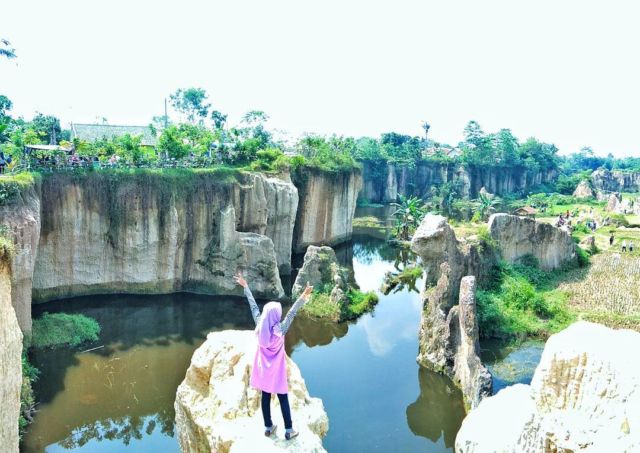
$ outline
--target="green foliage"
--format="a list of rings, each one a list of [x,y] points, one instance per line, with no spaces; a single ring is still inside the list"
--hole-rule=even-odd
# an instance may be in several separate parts
[[[0,180],[0,206],[10,204],[16,201],[22,193],[24,191],[34,186],[40,177],[37,173],[24,172],[3,176]]]
[[[417,197],[406,197],[399,195],[400,203],[391,203],[396,209],[392,215],[396,218],[395,234],[401,240],[408,240],[420,223],[426,213],[426,209],[421,199]]]
[[[477,231],[477,235],[479,242],[479,244],[481,251],[487,249],[496,248],[497,244],[496,240],[492,237],[488,228],[486,224],[484,224],[479,227]]]
[[[511,266],[501,262],[497,269],[493,284],[484,286],[477,294],[478,320],[481,336],[485,338],[495,337],[502,338],[510,338],[532,336],[547,336],[565,327],[574,319],[567,306],[567,293],[549,288],[552,276],[538,268],[534,257],[525,257],[520,263]]]
[[[580,247],[576,247],[576,251],[578,260],[578,263],[579,267],[587,267],[590,263],[589,257],[589,253]]]
[[[371,310],[379,301],[377,294],[372,291],[366,292],[366,293],[356,289],[350,288],[346,295],[349,302],[348,304],[342,306],[342,320],[352,320]]]
[[[175,110],[186,116],[187,120],[192,123],[197,121],[201,122],[207,117],[211,104],[206,103],[208,97],[206,91],[201,88],[188,88],[186,89],[178,89],[177,91],[170,95],[170,102]]]
[[[613,213],[609,215],[611,223],[616,226],[619,227],[627,227],[631,226],[625,215],[617,213]]]
[[[333,136],[327,139],[321,136],[309,135],[302,138],[297,145],[298,150],[305,160],[304,165],[308,167],[314,168],[329,172],[341,172],[350,171],[359,167],[353,156],[355,148],[355,142],[352,138],[348,138]]]
[[[44,313],[41,317],[33,320],[33,328],[32,345],[37,348],[65,346],[69,346],[74,347],[88,341],[97,341],[100,331],[100,327],[97,321],[89,317],[78,314],[56,313],[52,314]]]
[[[323,289],[318,290],[316,289],[312,294],[309,301],[304,305],[302,310],[312,317],[317,318],[325,318],[337,321],[340,319],[341,311],[339,305],[330,301],[330,297],[328,292],[323,291]]]
[[[158,150],[161,152],[166,154],[169,158],[178,159],[184,158],[189,153],[189,148],[186,143],[184,143],[182,134],[177,126],[172,125],[165,129],[163,131],[158,141]]]
[[[30,414],[35,405],[35,398],[32,385],[39,377],[39,370],[30,363],[28,359],[28,354],[25,346],[22,353],[22,382],[20,394],[20,417],[18,423],[21,438],[30,422],[27,418],[26,414]]]

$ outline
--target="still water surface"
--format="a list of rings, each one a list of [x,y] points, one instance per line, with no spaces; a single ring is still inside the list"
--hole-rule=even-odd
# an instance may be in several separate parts
[[[42,372],[35,388],[39,411],[23,441],[22,452],[179,452],[175,435],[173,403],[176,389],[183,378],[193,352],[204,340],[209,331],[253,328],[247,302],[241,298],[175,294],[163,296],[93,296],[58,301],[34,307],[34,317],[45,311],[62,311],[85,314],[98,320],[102,328],[100,341],[80,348],[103,347],[89,352],[67,349],[34,351],[32,361]],[[315,321],[298,316],[287,336],[287,351],[300,367],[311,395],[322,398],[330,420],[330,430],[323,444],[331,452],[397,451],[452,451],[455,437],[464,416],[461,394],[449,379],[419,367],[415,362],[421,306],[418,294],[405,288],[384,297],[379,291],[385,272],[393,271],[399,252],[379,239],[357,235],[350,245],[337,249],[339,258],[353,269],[353,276],[361,289],[377,291],[381,300],[373,312],[364,316],[354,323],[334,324]],[[262,426],[256,426],[256,435],[261,435]]]

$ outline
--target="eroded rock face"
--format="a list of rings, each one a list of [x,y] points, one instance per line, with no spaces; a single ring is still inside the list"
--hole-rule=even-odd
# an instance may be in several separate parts
[[[589,199],[594,197],[594,193],[588,181],[582,180],[578,185],[574,191],[573,194],[574,197],[584,199]]]
[[[327,286],[332,286],[332,296],[339,291],[343,296],[348,289],[348,285],[347,276],[344,270],[340,267],[334,251],[331,247],[325,246],[320,247],[311,245],[307,249],[304,258],[303,266],[299,271],[292,289],[292,298],[296,299],[303,291],[307,283],[315,288],[320,289]],[[333,301],[340,304],[342,298]]]
[[[13,307],[22,331],[29,336],[32,329],[31,317],[32,285],[34,270],[38,249],[41,225],[40,206],[40,200],[38,192],[38,187],[35,185],[24,189],[0,208],[0,223],[7,228],[14,241],[14,252],[11,259],[12,279],[12,289],[11,294]]]
[[[591,178],[594,187],[598,190],[609,192],[636,192],[640,191],[640,172],[629,172],[617,170],[598,169],[592,173]]]
[[[0,388],[0,447],[8,453],[17,453],[19,449],[19,441],[18,422],[20,414],[20,394],[22,382],[22,367],[21,363],[22,343],[22,335],[12,303],[11,292],[12,282],[9,265],[0,258]]]
[[[409,167],[391,163],[384,165],[373,163],[365,163],[363,170],[364,184],[361,198],[371,202],[382,203],[397,202],[398,195],[428,198],[434,188],[458,178],[462,181],[462,195],[471,198],[477,198],[482,188],[489,192],[497,195],[525,191],[534,186],[553,181],[557,175],[555,171],[544,171],[532,170],[521,167],[515,167],[506,169],[494,167],[464,167],[432,162],[419,162],[416,166]]]
[[[119,292],[152,294],[188,291],[211,294],[241,294],[232,279],[234,265],[244,268],[247,263],[257,263],[253,277],[262,282],[255,290],[256,297],[276,298],[282,296],[278,273],[266,258],[274,250],[277,264],[281,271],[289,270],[294,220],[297,207],[297,189],[289,182],[252,173],[244,173],[231,180],[208,174],[194,174],[187,188],[174,183],[169,176],[149,182],[141,175],[126,176],[102,172],[74,177],[65,173],[44,177],[42,188],[42,225],[33,281],[33,296],[36,301],[90,294]],[[221,224],[221,212],[231,205],[235,212],[234,228]],[[224,239],[223,230],[231,235]],[[238,244],[230,243],[232,237]]]
[[[479,359],[478,332],[476,317],[475,292],[475,275],[483,275],[493,262],[491,251],[485,249],[483,257],[475,247],[459,243],[453,230],[443,216],[427,214],[412,239],[411,249],[421,257],[426,273],[423,310],[420,325],[418,363],[449,375],[462,390],[467,405],[475,407],[481,399],[491,391],[491,376]]]
[[[299,370],[293,361],[287,357],[289,389],[289,400],[292,412],[293,426],[301,435],[292,441],[284,441],[284,427],[277,398],[272,399],[271,410],[273,421],[279,426],[277,439],[266,438],[263,434],[264,426],[260,406],[260,392],[250,387],[249,380],[256,344],[255,334],[251,331],[222,331],[208,334],[206,342],[195,351],[185,378],[178,388],[175,403],[177,436],[182,451],[191,453],[234,452],[242,453],[250,451],[263,452],[325,452],[321,442],[328,430],[328,419],[321,400],[310,396]]]
[[[520,385],[510,387],[483,401],[464,421],[456,439],[456,452],[579,452],[631,452],[640,450],[640,370],[636,360],[630,359],[628,352],[640,349],[640,333],[627,330],[614,330],[601,325],[585,322],[578,322],[549,338],[530,386]]]
[[[459,304],[451,310],[450,315],[451,319],[450,326],[457,320],[457,328],[453,336],[454,365],[453,370],[454,379],[459,383],[468,404],[473,410],[483,398],[491,394],[492,386],[492,377],[488,370],[483,366],[479,357],[480,351],[475,291],[476,293],[476,280],[474,276],[466,276],[461,279],[459,295]]]
[[[302,252],[310,245],[333,245],[346,241],[351,237],[353,229],[353,219],[355,211],[357,198],[362,186],[362,177],[359,171],[354,171],[342,173],[331,173],[308,170],[294,180],[298,189],[300,202],[295,224],[294,235],[294,249],[298,252]]]
[[[595,253],[597,250],[595,239],[595,236],[586,236],[580,241],[579,246],[586,251],[590,252],[591,253]]]
[[[515,262],[526,255],[533,255],[538,259],[540,267],[546,270],[556,269],[565,265],[577,262],[576,246],[570,235],[565,231],[548,224],[542,223],[532,219],[528,218],[505,214],[495,214],[490,217],[488,225],[491,236],[497,241],[504,259],[510,262]]]

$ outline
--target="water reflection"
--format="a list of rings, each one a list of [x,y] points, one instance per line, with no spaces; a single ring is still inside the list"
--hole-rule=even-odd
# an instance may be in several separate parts
[[[23,441],[23,452],[81,451],[85,452],[178,451],[173,424],[173,399],[193,353],[210,330],[251,329],[253,323],[245,299],[176,294],[168,296],[112,296],[77,298],[34,307],[36,317],[45,310],[83,313],[98,319],[103,329],[99,343],[83,345],[83,349],[105,345],[100,349],[83,353],[73,350],[36,351],[31,359],[43,371],[35,389],[40,405],[34,422]],[[312,395],[322,398],[330,419],[331,428],[324,442],[327,451],[449,451],[463,415],[462,397],[448,378],[421,369],[415,362],[421,307],[419,295],[406,289],[385,296],[378,291],[384,276],[405,258],[397,249],[377,239],[357,236],[351,246],[337,248],[341,260],[351,260],[354,279],[364,291],[377,291],[381,299],[373,312],[352,323],[326,323],[298,317],[287,336],[287,350],[298,364]]]
[[[416,401],[408,406],[406,410],[407,423],[413,433],[436,442],[443,438],[446,448],[453,448],[456,434],[465,415],[465,411],[460,390],[449,380],[436,373],[425,368],[419,368],[418,375],[420,393]],[[443,413],[447,413],[447,417],[442,417]]]
[[[530,383],[536,368],[539,363],[544,347],[544,342],[539,340],[530,340],[515,344],[511,343],[506,343],[494,340],[495,341],[484,341],[481,346],[481,359],[493,376],[493,392],[494,394],[507,386],[520,383],[525,384]]]

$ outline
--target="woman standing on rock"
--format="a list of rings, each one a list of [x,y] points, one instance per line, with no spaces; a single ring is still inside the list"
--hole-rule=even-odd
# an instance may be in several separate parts
[[[261,314],[258,306],[245,280],[239,272],[234,281],[244,288],[256,326],[255,330],[258,344],[250,381],[252,386],[262,391],[261,405],[265,426],[265,436],[269,437],[275,433],[277,427],[272,423],[270,409],[271,394],[276,393],[279,400],[285,425],[285,438],[289,440],[295,438],[298,434],[292,427],[291,413],[288,398],[288,390],[286,360],[286,355],[284,347],[284,336],[287,332],[297,312],[308,300],[313,288],[308,283],[300,298],[296,301],[282,321],[282,305],[278,302],[269,302],[265,305]]]

